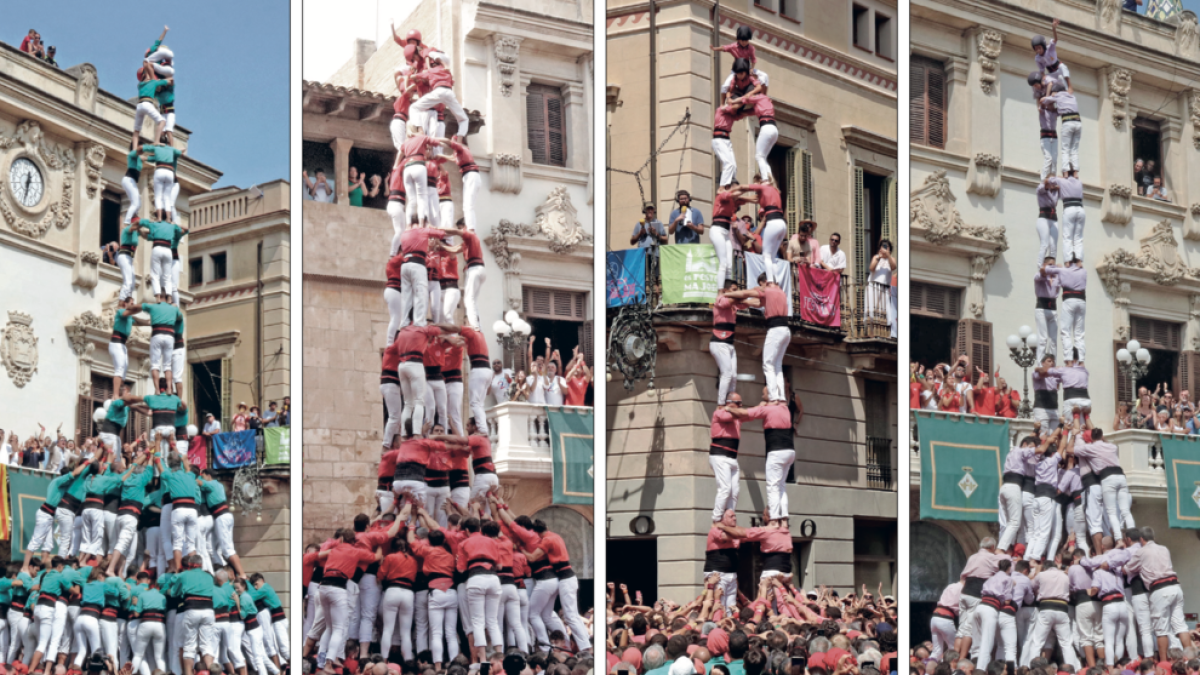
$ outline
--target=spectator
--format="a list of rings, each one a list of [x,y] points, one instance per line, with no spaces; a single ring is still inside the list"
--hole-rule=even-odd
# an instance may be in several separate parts
[[[1132,418],[1129,412],[1129,403],[1119,403],[1117,413],[1113,427],[1116,431],[1133,428]]]
[[[821,252],[819,242],[812,235],[816,223],[806,220],[799,224],[797,233],[788,240],[785,256],[788,261],[796,264],[813,265],[819,265],[821,261]]]
[[[705,224],[700,210],[692,207],[690,194],[685,190],[680,190],[676,196],[678,207],[671,212],[669,219],[668,232],[674,235],[676,244],[699,244],[704,230]]]
[[[366,178],[365,174],[360,174],[356,167],[351,166],[349,169],[349,175],[348,190],[349,202],[351,206],[361,207],[363,204],[363,196]]]
[[[257,406],[251,406],[249,412],[247,419],[247,425],[249,430],[259,430],[263,428],[263,421],[260,412],[260,408]]]
[[[55,58],[56,52],[56,46],[49,46],[46,51],[46,54],[44,58],[47,64],[55,67],[59,67],[59,66]]]
[[[14,439],[12,437],[6,437],[3,429],[0,429],[0,465],[9,465],[12,452],[12,445],[8,442]]]
[[[216,434],[221,433],[221,426],[212,413],[207,413],[205,425],[203,429],[203,435],[207,438],[211,440],[211,437]]]
[[[1170,200],[1166,189],[1162,184],[1162,178],[1156,175],[1153,179],[1152,185],[1147,195],[1149,197],[1160,201],[1169,202]]]
[[[33,49],[33,46],[40,37],[35,29],[30,29],[27,35],[23,39],[19,47],[20,51],[27,53],[32,53]]]
[[[307,171],[303,172],[302,175],[306,190],[313,200],[318,202],[329,203],[333,202],[335,193],[331,185],[327,179],[323,169],[317,169],[315,173],[315,180],[309,177]]]
[[[279,421],[279,414],[277,408],[277,404],[274,400],[268,403],[268,411],[261,416],[265,426],[268,428],[280,426]]]
[[[842,272],[846,269],[847,264],[845,251],[840,249],[841,235],[835,232],[830,235],[829,244],[820,248],[820,266],[826,270]]]
[[[284,396],[283,401],[282,408],[280,412],[280,426],[290,426],[290,396]]]
[[[247,404],[241,401],[238,405],[238,411],[232,420],[232,432],[238,432],[248,430],[248,421]]]
[[[1138,7],[1144,4],[1144,0],[1123,0],[1123,10],[1132,12],[1136,14],[1138,13]]]
[[[1136,159],[1134,164],[1135,182],[1136,193],[1140,195],[1145,195],[1145,185],[1149,184],[1152,180],[1152,175],[1148,180],[1144,177],[1146,173],[1144,160],[1140,159]]]
[[[668,236],[665,226],[656,217],[656,207],[652,205],[646,205],[644,209],[644,218],[637,222],[630,243],[640,248],[647,248],[668,243]]]
[[[1139,194],[1148,196],[1150,190],[1153,186],[1153,182],[1154,178],[1157,174],[1157,169],[1154,160],[1150,160],[1145,163],[1145,167],[1141,174]]]

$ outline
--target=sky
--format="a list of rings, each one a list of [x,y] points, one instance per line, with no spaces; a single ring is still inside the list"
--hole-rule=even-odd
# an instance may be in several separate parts
[[[390,24],[394,21],[399,29],[403,21],[419,4],[419,0],[337,0],[305,0],[303,22],[303,76],[305,80],[325,81],[353,56],[354,41],[359,38],[375,39],[377,44],[391,38]]]
[[[167,25],[171,28],[164,42],[176,56],[176,104],[177,124],[191,131],[188,155],[224,173],[214,187],[246,187],[289,176],[290,9],[288,0],[210,0],[186,3],[109,0],[103,2],[6,2],[1,40],[17,47],[30,28],[37,29],[46,45],[57,46],[57,62],[65,69],[88,61],[97,68],[101,88],[125,100],[136,95],[136,71],[144,54]]]

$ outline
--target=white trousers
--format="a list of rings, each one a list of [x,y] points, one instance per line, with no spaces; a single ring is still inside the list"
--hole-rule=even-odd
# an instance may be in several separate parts
[[[131,297],[135,288],[135,281],[134,262],[132,256],[126,253],[118,253],[116,259],[117,265],[121,272],[122,278],[122,283],[120,292],[118,296],[120,300],[126,300]]]
[[[124,343],[110,342],[108,349],[114,372],[114,377],[124,378],[128,367],[128,354],[126,345]]]
[[[1039,267],[1043,264],[1046,257],[1054,257],[1057,261],[1058,253],[1058,240],[1059,230],[1057,221],[1038,217],[1036,228],[1039,238],[1039,247],[1035,266]]]
[[[458,603],[457,594],[454,588],[446,590],[431,589],[428,593],[428,615],[430,630],[430,644],[434,663],[443,663],[456,657],[459,652],[459,646],[457,630],[457,615]],[[443,650],[443,639],[447,644]]]
[[[426,390],[426,382],[423,364],[417,361],[399,363],[398,370],[404,404],[402,416],[401,431],[402,435],[405,426],[411,422],[411,429],[414,434],[420,434],[422,429],[426,414],[425,408]]]
[[[426,380],[425,409],[425,421],[445,426],[447,422],[446,410],[447,406],[447,394],[444,380]],[[414,427],[414,432],[418,431]]]
[[[452,286],[441,289],[441,316],[444,323],[456,323],[455,319],[458,307],[462,294],[461,290],[457,287]]]
[[[236,670],[246,666],[246,660],[244,656],[242,642],[244,635],[244,624],[240,621],[226,621],[217,621],[215,628],[220,645],[218,650],[220,654],[218,661],[222,665],[227,664],[232,665]]]
[[[53,551],[55,545],[53,534],[54,516],[51,515],[39,509],[36,513],[35,518],[35,527],[26,549],[33,552],[44,552],[48,553]]]
[[[133,644],[133,651],[132,670],[137,673],[141,668],[148,652],[153,663],[153,670],[166,672],[167,665],[164,656],[166,644],[166,628],[164,623],[144,621],[139,621]]]
[[[732,266],[732,247],[730,229],[714,225],[708,230],[710,239],[715,250],[718,259],[717,288],[723,288],[731,272]]]
[[[63,552],[71,551],[73,532],[76,518],[76,514],[69,509],[60,506],[56,510],[54,519],[58,529],[58,549],[61,555],[67,555]],[[120,452],[119,444],[115,451]]]
[[[1168,637],[1177,635],[1188,631],[1183,612],[1184,597],[1181,585],[1173,585],[1160,588],[1150,593],[1150,612],[1155,637]]]
[[[448,485],[439,487],[426,487],[425,494],[426,508],[429,513],[433,514],[436,521],[439,515],[443,518],[446,518],[446,514],[442,510],[444,505],[451,500],[451,488]]]
[[[1038,343],[1037,354],[1038,364],[1047,355],[1057,355],[1058,331],[1057,311],[1050,309],[1035,309],[1035,321],[1038,334]]]
[[[563,613],[565,621],[570,630],[572,639],[577,645],[581,651],[586,651],[591,648],[586,625],[579,614],[578,603],[578,591],[579,585],[577,577],[574,576],[559,580],[558,591],[558,597]]]
[[[154,209],[161,211],[169,211],[172,209],[171,198],[175,181],[175,174],[170,169],[164,168],[155,168],[152,178],[152,185],[154,201]]]
[[[1042,429],[1053,431],[1057,429],[1060,423],[1058,411],[1056,409],[1033,407],[1033,419],[1037,422],[1041,422]]]
[[[1036,497],[1034,515],[1024,560],[1041,560],[1046,554],[1052,532],[1054,515],[1056,502],[1050,497]]]
[[[467,230],[474,232],[477,227],[476,200],[481,187],[481,174],[477,171],[468,171],[462,175],[462,206],[464,217],[464,224]]]
[[[1067,522],[1075,536],[1075,548],[1081,549],[1088,555],[1090,551],[1090,545],[1088,541],[1088,534],[1085,508],[1081,499],[1079,503],[1073,502],[1068,506]]]
[[[186,361],[186,348],[181,347],[172,349],[172,357],[170,369],[172,373],[172,380],[177,385],[181,385],[183,381],[183,377]]]
[[[766,262],[765,269],[768,281],[772,281],[785,288],[785,279],[780,276],[781,274],[776,263],[779,256],[779,249],[787,234],[787,223],[782,217],[768,219],[762,232],[763,242],[763,254]],[[783,274],[790,273],[791,266],[786,266]],[[752,280],[747,280],[747,286],[752,284]]]
[[[214,518],[213,527],[214,550],[222,559],[227,560],[237,554],[233,536],[234,520],[232,513],[227,511]]]
[[[1059,134],[1061,150],[1060,164],[1063,170],[1076,171],[1080,170],[1079,157],[1079,149],[1081,137],[1082,124],[1080,120],[1059,122]]]
[[[447,432],[456,435],[467,436],[462,416],[464,392],[464,384],[461,380],[452,382],[445,382],[447,402],[447,415],[449,422]]]
[[[930,620],[931,638],[933,645],[929,658],[940,662],[945,651],[953,649],[957,628],[951,619],[935,615]]]
[[[506,645],[510,647],[515,647],[524,652],[529,652],[528,635],[522,620],[520,599],[516,585],[501,583],[500,615],[504,624],[503,635],[507,636]]]
[[[151,283],[154,295],[171,295],[173,291],[171,284],[171,272],[173,260],[170,248],[165,246],[153,246],[151,250]]]
[[[1075,637],[1076,644],[1081,648],[1088,647],[1098,648],[1103,646],[1103,636],[1101,620],[1101,607],[1099,602],[1092,601],[1082,603],[1074,607]]]
[[[368,643],[372,641],[374,625],[379,611],[381,592],[377,577],[373,574],[364,574],[359,583],[359,619],[357,629],[357,633],[360,643]]]
[[[491,368],[475,367],[469,371],[468,382],[468,394],[470,402],[471,415],[478,429],[487,430],[485,403],[492,375]]]
[[[713,471],[717,488],[713,511],[713,522],[720,521],[726,509],[736,509],[737,501],[740,488],[739,482],[740,470],[737,459],[723,456],[709,454],[709,464]]]
[[[104,553],[103,537],[104,533],[104,511],[99,508],[86,508],[83,512],[83,539],[80,550],[85,553],[98,556]]]
[[[795,450],[774,450],[767,452],[766,463],[766,487],[769,511],[772,519],[788,518],[789,513],[786,480],[787,474],[795,459]]]
[[[486,278],[485,266],[475,265],[467,268],[463,292],[464,318],[466,324],[478,330],[480,326],[480,317],[478,307],[478,297]]]
[[[737,362],[736,347],[732,344],[711,340],[709,344],[709,350],[716,362],[719,372],[719,382],[717,406],[725,405],[728,394],[736,388]]]
[[[159,111],[155,103],[148,101],[140,101],[135,110],[134,131],[140,134],[146,117],[150,117],[156,124],[166,121]]]
[[[38,636],[37,651],[42,653],[45,661],[53,662],[57,657],[67,621],[67,605],[62,602],[56,602],[54,606],[36,606],[34,610],[34,618],[38,625]],[[29,601],[34,601],[31,593]]]
[[[393,117],[389,124],[389,133],[394,146],[398,153],[402,153],[402,146],[407,138],[407,124],[405,120]]]
[[[995,632],[996,644],[994,649],[995,659],[1015,662],[1017,658],[1017,622],[1015,616],[1000,612],[997,617],[997,628]]]
[[[92,652],[103,649],[100,632],[99,621],[96,617],[89,615],[81,615],[74,622],[74,648],[76,655],[73,663],[76,669],[81,667],[85,656],[89,656]]]
[[[1102,499],[1110,530],[1115,536],[1125,529],[1137,526],[1131,513],[1132,498],[1127,483],[1126,477],[1122,474],[1107,476],[1101,482]]]
[[[126,224],[131,222],[133,217],[137,215],[139,209],[141,204],[140,193],[138,182],[129,176],[122,177],[122,186],[129,201],[129,206],[126,211],[122,224]]]
[[[120,639],[120,633],[117,619],[101,619],[99,623],[100,635],[103,648],[105,653],[116,663],[119,655]],[[77,642],[73,647],[71,651],[79,651],[80,648]],[[77,624],[78,619],[83,617],[78,617],[74,620]]]
[[[261,626],[257,626],[250,630],[243,630],[242,641],[242,646],[250,655],[256,671],[260,675],[267,673],[275,675],[280,671],[268,657],[264,644],[264,635]]]
[[[790,329],[785,326],[769,328],[764,340],[763,353],[763,371],[767,387],[772,401],[787,401],[783,370],[783,361],[791,336]]]
[[[415,262],[406,262],[401,267],[401,275],[400,322],[396,330],[408,325],[425,326],[427,322],[429,289],[427,270],[425,266]],[[391,330],[389,325],[389,344],[394,340],[395,332]],[[411,319],[408,313],[411,309]]]
[[[719,186],[725,186],[730,184],[736,177],[737,167],[731,139],[727,138],[712,138],[712,146],[714,153],[721,163],[721,169]]]
[[[1063,359],[1084,361],[1086,354],[1085,341],[1085,329],[1086,301],[1075,298],[1067,298],[1062,301],[1059,314],[1061,329]]]
[[[759,173],[763,182],[769,181],[772,177],[772,173],[768,161],[768,156],[778,140],[779,134],[778,127],[773,124],[768,125],[760,125],[756,142],[756,159],[759,169]]]
[[[390,449],[395,436],[401,431],[401,424],[403,400],[400,385],[393,383],[381,383],[380,388],[381,395],[385,404],[388,417],[386,421],[381,439],[383,447]]]
[[[320,593],[320,604],[329,625],[329,647],[327,653],[327,657],[339,662],[343,659],[349,621],[349,605],[348,590],[340,588],[322,585]]]
[[[421,223],[434,217],[427,212],[428,208],[427,185],[428,177],[425,165],[413,163],[404,167],[403,174],[407,203],[406,208],[406,219],[411,224],[413,216],[417,216]]]
[[[389,257],[395,256],[400,249],[402,236],[407,227],[408,223],[405,204],[397,200],[389,200],[386,207],[386,211],[391,219],[394,230],[394,235],[392,239],[389,253]]]
[[[976,638],[973,634],[974,622],[974,615],[977,608],[981,602],[981,598],[965,595],[960,596],[958,617],[959,621],[956,634],[956,638]]]
[[[1040,141],[1043,157],[1043,162],[1040,174],[1039,182],[1044,182],[1048,176],[1057,174],[1058,138],[1041,138]]]
[[[196,544],[195,542],[196,550],[201,557],[202,563],[202,567],[206,572],[213,573],[213,568],[209,543],[213,529],[213,519],[211,515],[200,515],[197,511]]]
[[[128,560],[135,554],[135,544],[137,537],[137,533],[139,518],[129,514],[119,514],[117,520],[117,532],[115,545],[113,550]]]
[[[996,550],[1011,551],[1011,547],[1016,543],[1022,522],[1023,502],[1021,486],[1009,483],[1005,483],[1000,486],[999,497],[999,522],[1001,533]]]
[[[398,629],[401,642],[401,647],[404,660],[409,660],[413,658],[412,630],[414,607],[414,595],[412,590],[398,587],[388,588],[384,594],[380,607],[380,612],[382,620],[380,644],[382,653],[386,653],[392,643],[392,638]],[[440,650],[440,644],[434,648]]]
[[[1150,656],[1155,654],[1156,644],[1154,637],[1154,627],[1151,613],[1150,594],[1133,595],[1129,593],[1128,600],[1132,619],[1136,624],[1136,632],[1140,639],[1143,655]]]
[[[438,280],[427,281],[428,297],[428,303],[430,318],[435,323],[443,323],[443,319],[441,313],[442,308],[441,301],[441,287]]]
[[[179,220],[177,209],[178,196],[180,192],[180,184],[175,180],[168,196],[167,208],[169,213],[170,220],[173,222],[178,222]]]
[[[1128,608],[1124,601],[1106,603],[1102,609],[1102,623],[1103,645],[1105,652],[1105,664],[1111,667],[1124,656],[1127,635],[1129,628],[1129,621]]]
[[[471,625],[475,647],[489,645],[494,648],[502,648],[503,638],[499,623],[499,610],[501,595],[499,577],[492,574],[482,574],[467,579],[468,602],[470,607]]]
[[[1100,485],[1093,485],[1085,488],[1082,498],[1085,518],[1089,534],[1104,534],[1105,524],[1102,493],[1103,489]]]
[[[443,228],[448,228],[453,226],[455,221],[454,216],[454,202],[451,200],[442,199],[438,197],[438,210],[439,226]]]
[[[429,590],[423,590],[414,593],[414,604],[415,650],[419,653],[429,649]],[[397,638],[393,638],[392,647],[397,643]]]
[[[1084,260],[1083,243],[1084,239],[1084,228],[1086,219],[1084,207],[1079,206],[1069,206],[1064,208],[1062,218],[1062,231],[1063,243],[1062,264],[1067,264],[1074,258]]]
[[[1077,670],[1081,667],[1074,649],[1074,645],[1070,622],[1070,618],[1066,612],[1051,610],[1040,610],[1036,623],[1021,655],[1020,666],[1028,666],[1033,657],[1039,655],[1052,632],[1054,634],[1063,653],[1065,662]]]
[[[171,514],[172,546],[172,551],[180,551],[184,556],[198,551],[199,526],[196,508],[173,506]]]
[[[529,599],[529,620],[534,632],[535,648],[546,647],[550,646],[547,627],[554,613],[554,601],[558,594],[559,579],[555,578],[535,580]]]
[[[451,88],[442,86],[434,89],[419,98],[410,108],[410,117],[417,120],[426,115],[425,131],[426,135],[432,135],[435,131],[434,126],[437,122],[435,108],[439,104],[444,105],[447,112],[453,114],[458,122],[457,135],[464,138],[468,132],[469,121],[465,112],[455,96]]]
[[[978,651],[977,668],[985,670],[987,666],[992,660],[999,613],[994,607],[981,602],[974,612],[972,634],[978,636],[977,641]]]

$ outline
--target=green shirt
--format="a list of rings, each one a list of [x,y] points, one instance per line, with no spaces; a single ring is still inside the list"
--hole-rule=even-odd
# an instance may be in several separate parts
[[[179,312],[176,320],[174,326],[174,333],[177,338],[181,338],[184,334],[184,320],[182,312]],[[179,345],[177,341],[177,348]]]
[[[190,569],[177,574],[172,580],[172,584],[178,591],[179,597],[202,597],[213,598],[216,587],[213,576],[202,569]]]
[[[362,187],[357,187],[349,192],[350,205],[361,207],[363,203],[363,191]],[[348,185],[352,185],[355,183],[348,183]]]
[[[123,428],[127,424],[129,415],[129,407],[123,399],[118,399],[113,401],[109,404],[108,411],[106,415],[107,420]]]
[[[136,502],[140,504],[144,503],[146,498],[146,487],[153,478],[153,471],[148,467],[135,468],[123,484],[121,494],[121,502]]]
[[[245,620],[257,615],[258,611],[256,605],[248,592],[238,596],[239,610],[242,619]]]
[[[169,83],[159,89],[155,95],[155,97],[161,109],[173,105],[174,99],[174,83]]]
[[[112,495],[119,494],[122,488],[123,480],[122,482],[121,475],[110,469],[103,474],[94,476],[88,479],[87,492],[87,496],[94,496],[105,497]]]
[[[143,501],[143,508],[148,508],[152,506],[157,506],[161,507],[163,492],[161,487],[154,490],[146,492]]]
[[[159,302],[161,303],[142,303],[141,310],[149,314],[152,326],[164,326],[173,327],[176,321],[179,311],[175,306],[168,303]]]
[[[22,601],[28,597],[34,584],[31,576],[25,572],[18,572],[16,579],[22,581],[22,586],[11,586],[10,591],[12,601]]]
[[[177,599],[179,596],[175,589],[174,579],[178,575],[168,572],[158,576],[158,583],[162,593],[167,599]]]
[[[176,414],[175,425],[178,428],[186,427],[188,423],[188,409],[179,409]],[[182,438],[178,440],[186,440]]]
[[[81,472],[77,479],[73,482],[68,490],[68,494],[81,503],[86,496],[87,488],[87,483],[86,478],[90,475],[96,473],[96,466],[93,464],[88,464],[86,468]]]
[[[164,595],[156,589],[145,589],[140,592],[137,597],[137,612],[143,612],[152,611],[165,612],[166,606],[166,599]]]
[[[177,412],[181,402],[177,395],[159,394],[154,394],[144,397],[145,404],[153,411],[168,411]]]
[[[205,505],[211,509],[221,504],[226,502],[226,495],[224,487],[219,481],[213,480],[204,480],[200,487],[200,491],[204,499]]]
[[[188,233],[181,228],[178,228],[172,241],[172,245],[171,247],[173,251],[177,251],[179,245],[183,237]]]
[[[120,238],[120,244],[124,246],[137,246],[139,239],[139,231],[138,227],[130,225],[126,225],[122,227]]]
[[[233,598],[235,590],[232,583],[225,583],[224,585],[215,587],[213,598],[215,611],[228,611],[233,609],[234,605],[234,600]]]
[[[82,584],[82,597],[81,602],[84,604],[94,605],[102,607],[106,606],[113,593],[112,587],[105,581],[87,581]]]
[[[248,592],[254,600],[256,604],[271,610],[278,609],[282,607],[281,603],[275,591],[269,584],[264,582],[261,588],[255,588],[252,584],[248,588]]]
[[[0,605],[6,605],[10,604],[13,579],[11,578],[6,578],[4,579],[0,579]]]
[[[53,508],[57,508],[58,505],[70,486],[75,477],[72,474],[68,473],[53,479],[49,485],[46,498],[45,503]]]
[[[123,311],[120,310],[115,313],[112,330],[114,334],[119,334],[127,338],[130,336],[134,322],[133,315],[126,316]]]
[[[173,169],[176,168],[178,157],[184,153],[170,145],[162,144],[151,144],[142,146],[153,153],[152,160],[157,164],[170,165]]]
[[[107,576],[104,583],[108,586],[108,594],[106,597],[106,606],[119,608],[123,606],[128,606],[131,595],[128,585],[122,578],[115,576]]]
[[[147,225],[150,231],[149,236],[150,240],[160,241],[173,242],[177,234],[183,230],[177,225],[169,222],[150,221]]]
[[[143,167],[142,152],[140,148],[129,151],[127,155],[127,168],[136,170],[140,172]]]
[[[171,84],[168,80],[162,80],[154,79],[140,82],[138,85],[138,95],[140,99],[157,98],[156,95],[160,87]]]
[[[40,587],[41,593],[56,597],[65,595],[70,586],[69,580],[63,572],[51,570],[45,573],[41,580]]]
[[[171,494],[172,500],[187,498],[196,499],[198,495],[198,488],[195,475],[181,468],[174,471],[164,467],[162,474],[164,489]]]

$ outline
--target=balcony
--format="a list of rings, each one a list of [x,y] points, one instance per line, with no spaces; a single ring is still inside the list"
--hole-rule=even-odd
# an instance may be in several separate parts
[[[1125,474],[1132,497],[1139,498],[1167,499],[1167,487],[1162,447],[1158,432],[1130,429],[1105,433],[1105,440],[1116,445],[1119,452],[1121,466]],[[921,462],[919,453],[920,447],[917,435],[915,414],[909,413],[910,485],[915,488],[920,485]],[[1033,433],[1033,420],[1011,419],[1009,426],[1011,444],[1015,445],[1020,439]],[[954,413],[933,413],[946,416],[959,415]]]
[[[489,437],[492,446],[493,458],[497,473],[502,476],[520,478],[549,478],[553,470],[548,423],[544,405],[515,402],[507,402],[495,406],[486,411]]]

